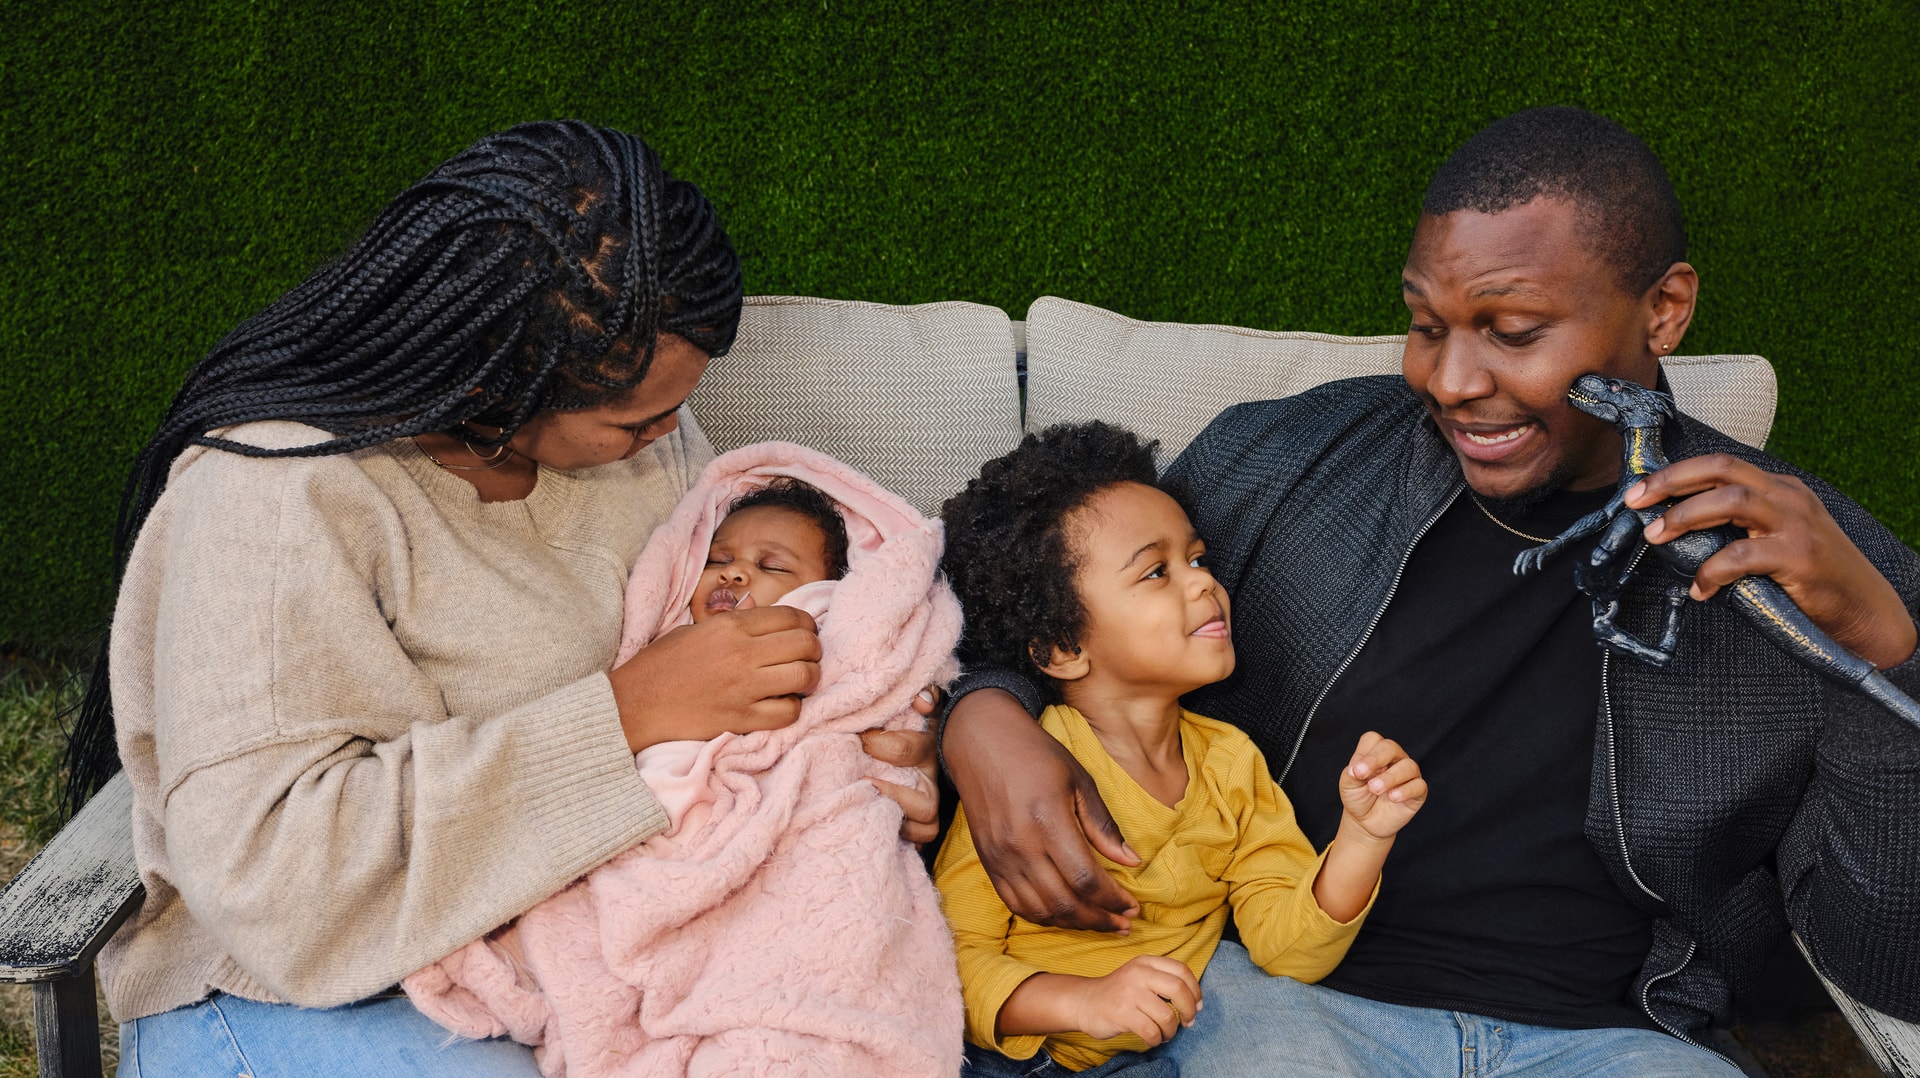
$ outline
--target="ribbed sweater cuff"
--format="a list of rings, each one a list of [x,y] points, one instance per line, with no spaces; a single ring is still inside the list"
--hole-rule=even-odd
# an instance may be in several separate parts
[[[947,689],[948,695],[939,717],[943,726],[953,707],[962,697],[976,690],[992,688],[1006,691],[1015,697],[1029,714],[1037,718],[1046,705],[1044,695],[1031,679],[1018,671],[1004,667],[968,667]]]
[[[618,853],[668,828],[670,820],[664,807],[638,775],[621,726],[611,684],[605,674],[594,674],[536,699],[501,718],[523,728],[525,735],[514,739],[524,750],[520,763],[511,770],[516,799],[525,810],[511,821],[501,821],[503,829],[525,829],[524,836],[501,835],[502,844],[517,849],[546,848],[554,870],[568,878],[582,874]],[[625,806],[629,811],[609,811],[612,806]]]

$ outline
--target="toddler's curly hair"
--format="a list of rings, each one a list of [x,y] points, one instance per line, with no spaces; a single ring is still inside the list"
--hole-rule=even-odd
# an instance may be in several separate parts
[[[1143,442],[1130,431],[1097,421],[1080,424],[1060,424],[1026,436],[1016,450],[982,465],[981,474],[942,506],[947,541],[942,566],[963,607],[965,625],[958,652],[963,663],[993,665],[1041,674],[1052,647],[1073,650],[1084,628],[1085,611],[1074,584],[1079,559],[1065,530],[1066,518],[1102,490],[1128,481],[1158,487],[1154,456],[1156,442]]]

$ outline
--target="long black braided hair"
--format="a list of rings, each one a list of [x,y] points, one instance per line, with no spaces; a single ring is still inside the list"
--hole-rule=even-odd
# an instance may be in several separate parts
[[[455,430],[478,445],[503,445],[524,422],[543,410],[576,410],[614,401],[645,379],[659,332],[674,333],[716,358],[732,345],[743,300],[738,260],[708,200],[692,184],[669,177],[648,145],[630,134],[569,121],[526,124],[483,138],[398,195],[346,252],[229,333],[191,370],[156,432],[137,457],[123,492],[114,536],[117,582],[135,538],[165,486],[171,465],[187,446],[201,445],[254,457],[315,456],[348,452],[421,433]],[[72,813],[118,769],[108,671],[109,643],[103,640],[68,747],[67,807]],[[297,420],[333,436],[298,448],[264,449],[219,436],[221,429],[259,420]],[[470,421],[500,430],[484,439],[462,425]]]

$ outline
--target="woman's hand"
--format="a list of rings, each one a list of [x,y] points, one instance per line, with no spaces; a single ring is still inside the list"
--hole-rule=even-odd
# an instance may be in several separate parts
[[[720,613],[699,624],[684,626],[666,633],[608,674],[630,751],[637,752],[653,744],[673,740],[706,740],[726,732],[741,733],[785,727],[798,717],[801,697],[817,688],[821,650],[814,619],[804,611],[783,605]]]
[[[1094,781],[1061,743],[1041,729],[1012,696],[998,689],[981,689],[958,701],[948,719],[943,746],[948,771],[966,810],[976,850],[1000,897],[1014,913],[1032,922],[1066,928],[1128,932],[1139,905],[1097,861],[1093,850],[1120,864],[1137,865],[1140,857],[1128,846],[1099,797]]]
[[[930,731],[903,731],[869,730],[860,734],[863,748],[874,759],[900,767],[914,769],[917,773],[910,787],[878,778],[868,779],[882,792],[902,808],[901,838],[918,846],[933,840],[939,830],[939,803],[934,736]],[[914,703],[915,710],[927,715],[933,706],[929,691],[923,691]]]
[[[1844,533],[1812,490],[1796,477],[1769,472],[1725,453],[1681,460],[1649,476],[1628,491],[1626,505],[1640,509],[1672,498],[1677,503],[1645,530],[1648,542],[1661,545],[1683,534],[1727,524],[1748,532],[1710,557],[1695,574],[1691,595],[1701,601],[1746,575],[1770,577],[1781,586],[1808,617],[1845,647],[1883,669],[1903,663],[1916,649],[1916,627],[1898,592]]]

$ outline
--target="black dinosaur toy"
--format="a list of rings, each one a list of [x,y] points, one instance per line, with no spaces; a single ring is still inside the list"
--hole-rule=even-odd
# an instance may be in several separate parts
[[[1644,528],[1667,511],[1672,501],[1633,510],[1624,505],[1624,492],[1642,478],[1668,465],[1661,436],[1661,424],[1675,413],[1670,396],[1626,380],[1584,374],[1576,379],[1567,396],[1575,408],[1615,425],[1623,437],[1623,470],[1615,494],[1602,509],[1584,517],[1549,542],[1519,554],[1514,567],[1516,575],[1535,571],[1571,544],[1605,529],[1589,559],[1575,569],[1576,586],[1593,600],[1593,632],[1603,647],[1662,667],[1673,657],[1679,621],[1695,571],[1711,556],[1742,534],[1728,525],[1690,533],[1652,548],[1674,577],[1667,586],[1665,618],[1659,645],[1649,645],[1616,626],[1620,594],[1633,573]],[[1893,686],[1871,663],[1849,652],[1813,623],[1778,584],[1768,577],[1746,576],[1721,591],[1765,636],[1801,663],[1834,680],[1854,686],[1906,721],[1920,728],[1920,705]]]

